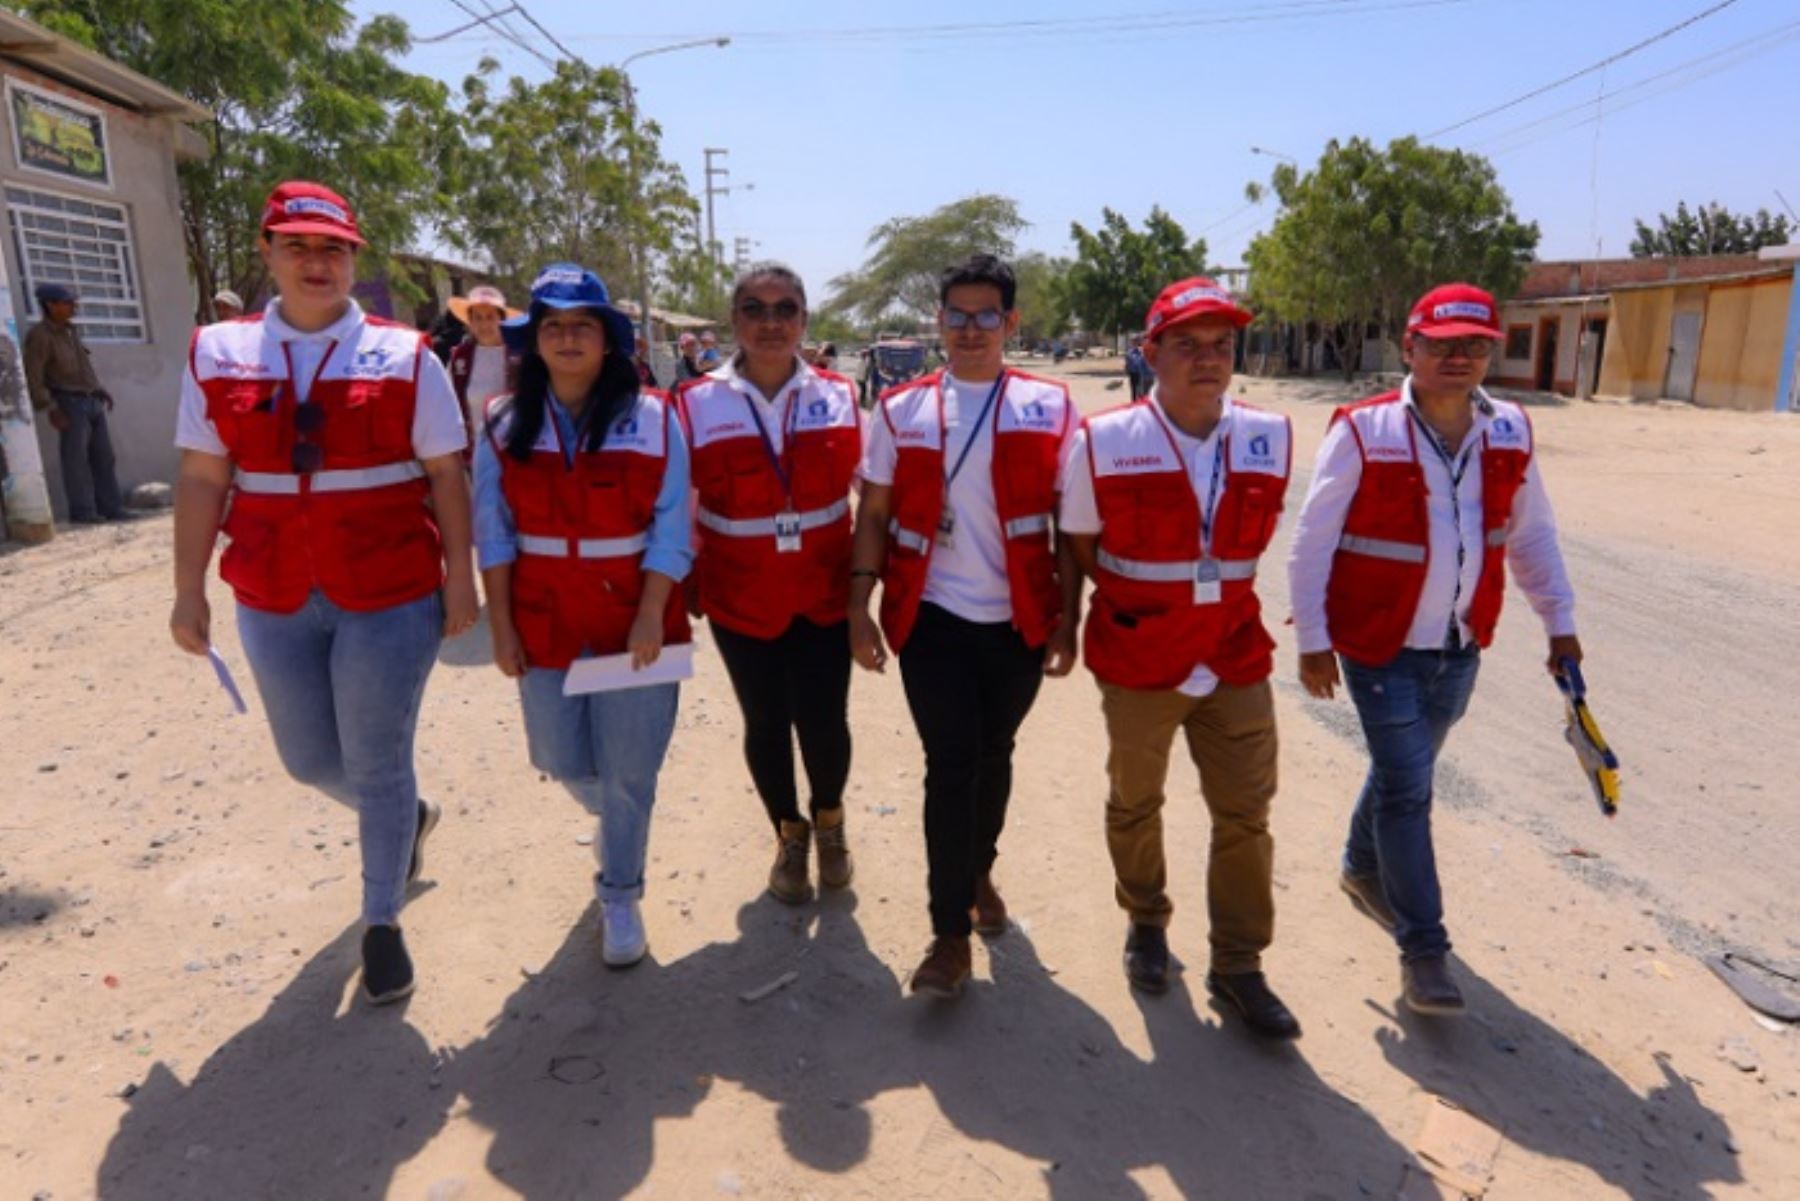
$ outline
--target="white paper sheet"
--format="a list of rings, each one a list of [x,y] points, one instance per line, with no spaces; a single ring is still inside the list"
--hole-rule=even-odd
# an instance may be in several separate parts
[[[562,695],[569,696],[623,690],[691,679],[694,673],[692,643],[665,645],[656,662],[640,670],[633,670],[629,653],[593,657],[574,661],[566,675]]]

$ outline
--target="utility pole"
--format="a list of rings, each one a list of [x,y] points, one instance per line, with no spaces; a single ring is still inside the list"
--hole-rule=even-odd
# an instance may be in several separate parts
[[[760,244],[749,237],[740,235],[735,238],[734,245],[734,271],[741,275],[750,265],[753,254],[753,247]]]
[[[706,227],[706,255],[716,271],[723,266],[719,259],[719,246],[716,232],[714,196],[729,194],[729,186],[715,184],[715,179],[729,178],[729,168],[714,165],[714,159],[728,154],[730,150],[722,148],[705,148],[704,187]]]

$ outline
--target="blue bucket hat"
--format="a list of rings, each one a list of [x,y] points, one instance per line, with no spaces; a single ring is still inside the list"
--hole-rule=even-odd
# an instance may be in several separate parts
[[[34,290],[37,299],[40,304],[55,303],[77,303],[78,297],[73,288],[59,283],[41,283]]]
[[[591,309],[599,315],[605,325],[609,349],[617,349],[629,358],[634,352],[635,340],[632,322],[625,314],[613,307],[605,283],[595,274],[573,263],[554,263],[543,268],[532,283],[529,304],[523,316],[503,322],[501,327],[504,340],[511,351],[521,353],[527,350],[530,325],[547,309]]]

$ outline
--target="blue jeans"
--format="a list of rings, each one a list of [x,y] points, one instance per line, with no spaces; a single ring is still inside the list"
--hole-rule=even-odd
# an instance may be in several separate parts
[[[1465,714],[1479,668],[1478,648],[1440,651],[1406,649],[1386,665],[1375,668],[1344,659],[1342,663],[1347,688],[1358,711],[1372,763],[1352,816],[1343,862],[1344,870],[1355,875],[1378,875],[1384,895],[1397,918],[1395,938],[1405,961],[1446,954],[1451,946],[1444,926],[1442,900],[1431,835],[1434,765],[1450,728]]]
[[[238,605],[238,630],[284,767],[296,781],[318,788],[358,812],[362,861],[363,920],[370,924],[397,924],[417,826],[419,797],[414,769],[414,737],[424,689],[441,641],[444,612],[439,593],[381,611],[355,612],[341,609],[316,590],[295,614],[279,614]]]
[[[82,393],[54,392],[54,403],[67,419],[67,428],[60,432],[59,449],[63,488],[71,522],[91,522],[101,519],[115,520],[124,516],[125,510],[115,471],[115,458],[107,420],[105,403],[99,396]]]
[[[530,763],[558,780],[599,820],[595,848],[600,870],[595,882],[601,901],[634,900],[643,896],[651,811],[655,801],[657,781],[674,729],[679,697],[679,684],[669,683],[622,691],[563,697],[564,670],[530,669],[519,683]]]

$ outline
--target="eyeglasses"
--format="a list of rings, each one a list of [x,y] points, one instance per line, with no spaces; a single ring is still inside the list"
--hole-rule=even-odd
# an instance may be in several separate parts
[[[324,448],[319,439],[325,424],[327,413],[323,406],[315,400],[310,399],[296,407],[294,418],[297,440],[292,450],[291,465],[296,474],[310,474],[320,470],[324,457]]]
[[[560,339],[572,341],[588,341],[597,339],[602,336],[604,326],[597,320],[572,320],[552,322],[546,321],[539,324],[537,337],[541,339]]]
[[[1192,338],[1173,338],[1168,344],[1168,350],[1179,356],[1194,359],[1215,359],[1228,360],[1233,358],[1235,349],[1235,338],[1227,338],[1221,341],[1207,342]]]
[[[1469,337],[1453,339],[1436,339],[1415,335],[1414,344],[1431,358],[1446,358],[1458,355],[1473,359],[1486,359],[1490,357],[1494,348],[1494,342],[1490,339],[1478,337]]]
[[[736,312],[748,322],[754,323],[768,321],[784,324],[796,321],[802,313],[802,306],[796,301],[790,299],[778,301],[771,305],[756,299],[746,299],[738,304]]]
[[[942,321],[946,328],[954,330],[964,329],[972,323],[979,329],[986,332],[998,331],[1005,323],[1005,313],[997,309],[985,309],[978,312],[973,312],[951,307],[947,307],[942,310]]]

